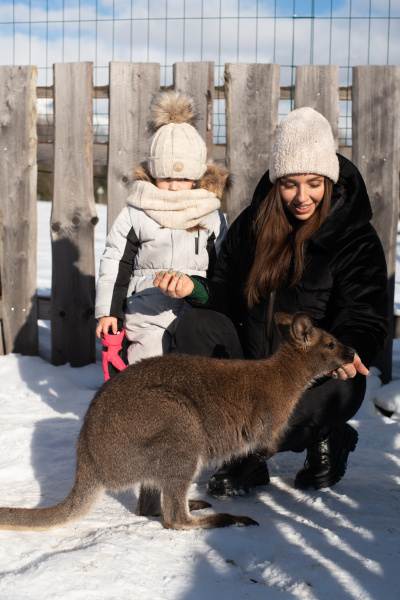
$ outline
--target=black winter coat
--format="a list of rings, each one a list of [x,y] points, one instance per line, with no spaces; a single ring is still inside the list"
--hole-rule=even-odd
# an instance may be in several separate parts
[[[334,186],[330,214],[317,233],[308,243],[304,271],[300,282],[293,287],[282,287],[250,309],[246,304],[243,291],[252,262],[255,245],[252,229],[252,225],[260,204],[272,187],[268,172],[261,179],[255,191],[251,205],[246,208],[233,223],[222,246],[211,281],[196,277],[205,285],[210,298],[203,307],[219,311],[229,316],[237,327],[246,358],[259,358],[267,356],[279,346],[279,336],[274,324],[273,316],[278,310],[292,314],[301,309],[310,314],[318,326],[334,334],[340,341],[356,350],[365,364],[369,365],[384,345],[388,330],[388,287],[385,257],[380,240],[371,223],[372,212],[365,184],[355,165],[339,154],[340,167],[339,181]],[[195,302],[190,302],[195,306],[201,306]]]

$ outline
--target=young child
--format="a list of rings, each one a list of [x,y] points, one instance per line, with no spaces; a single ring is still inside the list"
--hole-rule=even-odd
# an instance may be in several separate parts
[[[193,100],[188,94],[177,91],[168,91],[157,94],[151,102],[147,129],[151,136],[148,159],[135,170],[133,186],[126,206],[117,217],[107,237],[105,250],[102,256],[96,295],[97,336],[102,337],[111,332],[115,334],[123,327],[130,343],[127,353],[129,365],[143,358],[169,352],[171,336],[178,320],[190,306],[184,300],[166,296],[152,284],[157,272],[170,270],[172,266],[178,270],[177,277],[183,272],[189,275],[210,276],[221,243],[226,233],[226,221],[220,209],[220,197],[229,180],[227,170],[206,162],[206,145],[194,127],[197,115]]]

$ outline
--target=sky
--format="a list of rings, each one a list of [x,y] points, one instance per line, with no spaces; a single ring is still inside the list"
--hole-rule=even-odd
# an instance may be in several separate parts
[[[95,66],[95,84],[104,86],[108,81],[108,65],[110,61],[158,62],[163,66],[162,83],[171,84],[173,62],[210,60],[221,66],[216,72],[216,80],[221,79],[225,62],[277,62],[283,66],[282,85],[291,85],[292,79],[291,64],[335,64],[341,67],[341,85],[347,85],[351,76],[347,67],[362,64],[400,64],[400,0],[243,0],[204,0],[197,2],[185,0],[70,0],[13,1],[0,0],[0,64],[33,64],[39,67],[39,85],[52,85],[52,66],[54,62],[92,61]]]

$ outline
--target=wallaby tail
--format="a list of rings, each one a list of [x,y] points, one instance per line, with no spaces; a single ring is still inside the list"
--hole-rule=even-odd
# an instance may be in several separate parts
[[[74,485],[68,496],[63,500],[52,507],[35,509],[28,509],[4,507],[0,507],[0,529],[5,530],[46,530],[64,525],[69,522],[77,520],[90,512],[98,500],[104,489],[102,485],[96,478],[92,470],[85,464],[80,461],[77,466],[77,471]]]

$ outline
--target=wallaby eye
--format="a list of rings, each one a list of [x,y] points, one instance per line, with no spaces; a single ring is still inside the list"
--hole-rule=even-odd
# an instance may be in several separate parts
[[[334,350],[335,344],[334,342],[331,342],[327,344],[326,343],[326,347],[332,350],[333,348]]]

